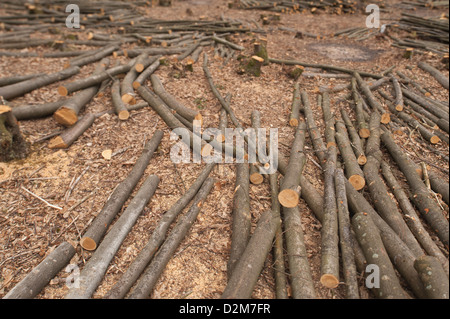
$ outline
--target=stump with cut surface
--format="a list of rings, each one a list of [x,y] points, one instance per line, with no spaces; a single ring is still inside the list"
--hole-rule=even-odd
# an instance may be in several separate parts
[[[4,162],[16,159],[24,158],[27,154],[29,149],[29,145],[28,144],[22,135],[17,121],[12,112],[12,110],[9,106],[5,105],[0,105],[0,162]]]

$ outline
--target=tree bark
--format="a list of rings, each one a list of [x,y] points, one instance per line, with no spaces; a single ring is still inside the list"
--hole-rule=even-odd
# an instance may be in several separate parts
[[[36,73],[38,74],[20,75],[12,76],[8,77],[4,77],[0,78],[0,87],[1,87],[14,84],[31,79],[40,77],[46,75],[43,73]]]
[[[60,71],[55,73],[45,75],[38,78],[34,78],[24,81],[10,85],[0,87],[0,94],[4,99],[9,100],[21,96],[34,90],[48,85],[68,78],[80,72],[80,68],[75,66]]]
[[[68,242],[63,242],[54,250],[20,282],[3,297],[3,299],[31,299],[37,296],[41,291],[60,271],[64,267],[68,264],[76,252],[75,248]]]
[[[379,287],[371,288],[377,298],[384,299],[406,299],[406,296],[401,286],[398,278],[384,246],[379,231],[369,215],[364,213],[357,213],[352,219],[352,223],[357,239],[363,250],[368,263],[378,266],[379,270]]]
[[[155,175],[150,175],[144,182],[125,210],[111,228],[99,246],[81,271],[79,280],[80,284],[79,287],[71,288],[64,299],[86,299],[90,298],[97,288],[104,276],[110,263],[119,249],[128,234],[155,192],[159,183],[159,178]]]
[[[227,271],[228,279],[230,279],[235,267],[242,255],[248,243],[250,237],[251,227],[250,199],[249,196],[249,165],[246,161],[245,163],[236,163],[236,180],[234,196],[232,217],[233,217],[232,227],[231,244],[229,260],[227,264]]]
[[[151,139],[147,142],[141,155],[136,162],[132,170],[126,178],[116,187],[107,201],[92,223],[83,235],[80,241],[80,245],[87,250],[95,250],[98,244],[103,237],[109,226],[124,204],[139,181],[145,170],[150,160],[161,141],[163,135],[162,131],[157,130]]]
[[[342,259],[342,265],[346,290],[346,299],[359,299],[359,291],[357,277],[357,272],[353,248],[354,244],[353,241],[352,230],[345,186],[345,178],[343,170],[337,167],[335,177],[335,183],[337,207],[338,214],[339,236],[340,248]]]
[[[58,110],[67,100],[66,99],[62,99],[56,102],[48,103],[33,105],[21,105],[13,107],[12,111],[17,120],[28,120],[40,118],[50,116],[54,114],[54,112]]]
[[[425,288],[426,294],[429,299],[449,299],[449,282],[448,278],[441,265],[437,259],[431,256],[423,256],[417,259],[414,264],[415,269],[417,270]]]
[[[129,299],[140,299],[147,298],[150,294],[168,262],[182,241],[186,236],[189,230],[195,221],[207,197],[214,185],[214,179],[209,177],[205,181],[195,197],[191,206],[187,213],[179,220],[170,233],[156,256],[146,269],[134,288],[128,296]]]
[[[354,153],[357,159],[358,164],[360,165],[364,165],[367,161],[367,159],[365,155],[363,144],[359,135],[349,117],[347,112],[343,109],[341,109],[341,115],[342,119],[344,122],[347,129],[347,132],[351,142],[351,146]]]

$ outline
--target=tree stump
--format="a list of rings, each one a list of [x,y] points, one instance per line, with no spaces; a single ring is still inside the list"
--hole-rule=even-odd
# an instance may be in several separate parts
[[[12,113],[12,109],[8,106],[4,105],[0,105],[0,162],[4,162],[23,158],[27,155],[29,147],[28,144],[22,135],[16,119]]]

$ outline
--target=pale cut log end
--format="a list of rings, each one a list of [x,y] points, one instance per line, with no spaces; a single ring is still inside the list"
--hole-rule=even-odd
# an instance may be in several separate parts
[[[433,136],[430,138],[430,142],[433,144],[437,144],[442,140],[437,136]]]
[[[395,106],[395,109],[399,112],[403,111],[404,108],[403,105],[399,104]]]
[[[53,149],[64,149],[68,147],[68,146],[61,137],[62,136],[57,136],[49,141],[48,148]]]
[[[220,136],[219,134],[216,138],[217,141],[221,143],[224,143],[225,141],[225,137],[222,133]]]
[[[359,134],[361,138],[368,138],[370,135],[370,130],[366,128],[363,128],[359,130]]]
[[[360,155],[357,160],[358,164],[361,165],[365,165],[367,162],[367,157],[364,155]]]
[[[294,118],[289,120],[289,125],[292,127],[297,127],[298,125],[298,120]]]
[[[256,172],[250,175],[250,182],[255,185],[259,185],[263,183],[264,179],[263,175],[257,172]]]
[[[71,109],[63,106],[54,113],[53,117],[56,122],[65,126],[71,126],[75,124],[78,120],[78,115]]]
[[[135,97],[130,94],[126,93],[128,94],[121,95],[123,96],[121,98],[124,103],[132,105],[136,104],[136,100]]]
[[[206,146],[205,144],[201,150],[201,154],[203,158],[204,157],[211,156],[212,154],[213,148],[210,144],[206,144]]]
[[[11,107],[10,107],[6,105],[0,105],[0,114],[2,114],[7,113],[12,111]]]
[[[143,64],[141,63],[139,63],[135,65],[135,68],[136,72],[141,73],[145,68]]]
[[[365,184],[365,180],[362,176],[358,175],[351,175],[349,179],[350,184],[357,190],[360,190],[364,188]]]
[[[141,85],[139,82],[135,81],[132,83],[132,87],[135,89],[139,88]]]
[[[328,288],[333,289],[339,286],[339,281],[337,277],[331,274],[325,274],[321,276],[320,281],[322,285]]]
[[[82,248],[86,250],[91,251],[95,250],[97,247],[97,243],[92,239],[88,237],[84,237],[80,240],[80,244]]]
[[[66,87],[62,86],[59,86],[58,89],[58,93],[62,96],[66,96],[68,95],[68,91]]]
[[[201,114],[199,112],[194,118],[194,120],[199,121],[200,121],[200,124],[203,125],[203,118]]]
[[[295,191],[291,189],[285,189],[279,193],[278,198],[279,201],[282,206],[288,208],[292,208],[297,206],[299,202],[299,194]]]
[[[129,111],[125,110],[121,111],[120,111],[118,115],[118,118],[121,120],[125,120],[129,119],[130,116]]]
[[[388,113],[384,113],[381,117],[381,122],[382,124],[386,124],[390,123],[391,119],[390,114]]]

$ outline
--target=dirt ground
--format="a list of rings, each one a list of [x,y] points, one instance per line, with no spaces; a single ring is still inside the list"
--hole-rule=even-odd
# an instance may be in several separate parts
[[[157,174],[160,178],[159,187],[109,266],[106,276],[93,297],[101,298],[120,277],[146,243],[159,219],[196,179],[204,164],[173,164],[169,158],[170,148],[175,142],[169,139],[170,130],[151,108],[146,108],[131,113],[129,121],[119,121],[116,115],[103,115],[69,149],[53,151],[47,147],[47,141],[32,144],[32,152],[27,159],[0,164],[0,298],[4,295],[64,240],[77,247],[77,252],[71,263],[82,267],[92,254],[80,248],[78,241],[118,183],[124,179],[141,153],[144,144],[158,128],[166,133],[145,174]],[[280,24],[266,26],[269,56],[275,58],[336,65],[379,74],[392,66],[413,78],[432,93],[433,98],[448,101],[447,93],[430,75],[417,68],[418,61],[426,61],[433,65],[440,65],[438,54],[417,54],[410,60],[402,58],[403,50],[391,46],[391,40],[379,35],[364,41],[331,37],[336,30],[365,25],[366,15],[359,13],[348,15],[309,13],[282,14]],[[211,174],[216,180],[215,187],[207,199],[195,223],[164,271],[150,297],[155,298],[191,298],[208,299],[219,298],[227,283],[226,271],[231,239],[232,207],[236,168],[231,164],[219,164]],[[262,127],[279,129],[280,152],[288,157],[294,131],[288,124],[294,80],[286,76],[282,65],[270,64],[264,67],[260,78],[237,74],[238,62],[233,60],[226,62],[214,55],[214,50],[208,47],[209,68],[222,94],[231,93],[231,106],[244,127],[250,126],[250,115],[253,109],[261,112]],[[202,56],[192,71],[180,78],[170,77],[171,66],[161,66],[156,72],[167,90],[188,107],[201,110],[205,127],[217,127],[221,106],[212,93],[202,71]],[[144,9],[149,17],[164,19],[218,19],[222,16],[247,22],[258,21],[263,11],[229,9],[225,0],[177,0],[172,8],[153,7]],[[302,199],[300,208],[309,259],[318,299],[341,299],[345,297],[344,284],[335,289],[324,288],[319,281],[320,275],[321,225]],[[407,154],[416,162],[425,161],[447,181],[448,162],[425,147],[418,132],[403,128],[403,134],[394,136]],[[67,59],[20,58],[0,57],[1,76],[41,72],[54,72],[62,68]],[[301,77],[300,84],[309,94],[318,127],[323,130],[322,110],[317,104],[318,87],[349,83],[346,78]],[[52,118],[20,122],[21,131],[31,143],[61,128]],[[270,208],[271,202],[268,181],[250,187],[252,221],[254,227],[261,213]],[[270,254],[253,294],[252,298],[263,299],[275,298],[274,263]],[[58,100],[58,82],[13,100],[18,103],[39,103]],[[69,274],[62,270],[37,297],[44,299],[62,299],[68,291],[65,279]],[[323,178],[315,163],[317,158],[310,151],[304,173],[319,190],[323,191]],[[89,112],[97,112],[111,108],[110,96],[109,92],[88,104]],[[331,94],[333,112],[345,107],[354,116],[349,103],[336,103],[347,91]],[[248,54],[252,50],[251,41],[256,35],[244,34],[233,37],[237,43],[244,46]],[[280,26],[321,35],[319,39],[310,37],[296,38],[294,32],[278,30]],[[382,21],[393,21],[399,17],[398,9],[388,7],[381,15]],[[361,298],[374,298],[364,286],[364,278],[360,276]],[[91,73],[94,66],[89,64],[73,79],[82,78]],[[51,208],[25,191],[30,191],[63,210]],[[441,141],[434,149],[449,156],[448,145]],[[106,148],[118,153],[109,160],[103,158],[101,154]],[[436,9],[416,13],[433,16],[443,13]],[[72,190],[71,182],[80,177],[79,181]],[[82,200],[86,199],[73,210],[68,209]],[[307,137],[307,150],[313,150]],[[28,50],[41,51],[45,49],[34,48]],[[440,68],[447,76],[448,70]]]

